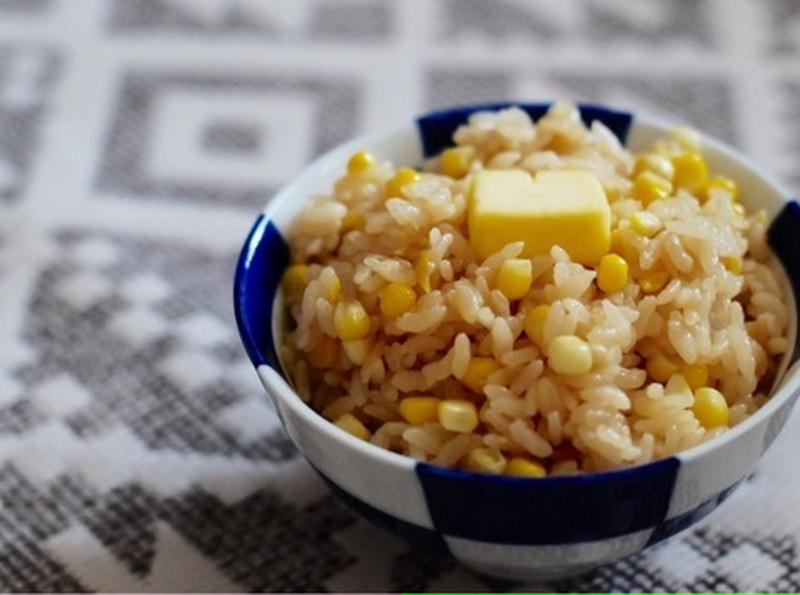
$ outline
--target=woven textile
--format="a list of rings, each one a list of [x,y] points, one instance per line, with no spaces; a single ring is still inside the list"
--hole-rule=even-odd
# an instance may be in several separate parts
[[[4,591],[209,591],[582,590],[795,591],[800,589],[800,478],[795,469],[800,445],[800,414],[795,414],[754,475],[714,515],[661,546],[580,578],[552,585],[521,585],[476,577],[447,558],[421,553],[359,519],[331,494],[285,437],[239,344],[231,304],[233,266],[242,240],[263,203],[312,157],[361,132],[383,128],[435,107],[486,100],[566,98],[599,102],[671,117],[729,141],[765,165],[798,193],[800,182],[800,0],[693,0],[562,0],[555,2],[513,0],[0,0],[0,588]]]

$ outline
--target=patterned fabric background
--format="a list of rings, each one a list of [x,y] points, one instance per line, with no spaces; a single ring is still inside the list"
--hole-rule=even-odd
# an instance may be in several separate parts
[[[373,130],[436,106],[490,99],[585,98],[672,116],[734,143],[800,190],[800,1],[673,0],[667,1],[359,0],[0,0],[0,588],[5,591],[229,591],[525,590],[538,587],[490,581],[469,573],[450,560],[420,553],[360,520],[335,499],[297,454],[280,428],[239,345],[231,312],[231,280],[236,253],[255,214],[274,191],[315,155],[362,131]],[[800,415],[795,415],[753,477],[716,513],[693,530],[627,561],[548,588],[606,590],[800,590],[800,524],[796,454],[800,449]]]

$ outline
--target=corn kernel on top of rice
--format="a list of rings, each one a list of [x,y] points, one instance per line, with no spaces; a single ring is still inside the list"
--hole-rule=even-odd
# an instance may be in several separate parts
[[[781,354],[787,350],[788,315],[783,294],[782,276],[765,243],[765,213],[744,213],[735,181],[708,170],[695,134],[679,128],[641,155],[630,154],[600,122],[585,126],[573,104],[560,103],[535,123],[519,108],[475,114],[453,134],[454,149],[427,161],[419,172],[381,161],[379,155],[358,153],[329,192],[314,197],[294,221],[289,239],[295,267],[283,294],[293,322],[283,337],[283,360],[301,397],[322,415],[359,438],[420,460],[478,471],[536,477],[601,471],[652,461],[709,440],[748,417],[765,401]],[[552,170],[590,172],[599,181],[610,216],[607,257],[581,265],[558,242],[532,253],[526,248],[536,241],[523,229],[487,257],[480,257],[470,238],[470,207],[472,183],[481,170],[512,170],[537,175]],[[549,224],[561,226],[558,213]]]

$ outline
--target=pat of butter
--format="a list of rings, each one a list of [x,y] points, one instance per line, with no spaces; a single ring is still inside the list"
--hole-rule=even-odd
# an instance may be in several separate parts
[[[475,174],[471,188],[468,226],[471,244],[481,258],[485,258],[511,242],[524,241],[525,246],[523,254],[529,256],[547,254],[555,244],[568,252],[573,261],[586,265],[594,265],[610,250],[610,209],[602,186],[595,175],[586,171],[540,171],[535,178],[523,170],[484,170]]]

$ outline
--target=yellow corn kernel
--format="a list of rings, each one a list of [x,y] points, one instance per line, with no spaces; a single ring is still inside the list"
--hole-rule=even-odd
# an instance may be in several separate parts
[[[686,126],[681,126],[673,129],[670,133],[670,138],[685,151],[699,152],[702,146],[700,134],[695,130]]]
[[[431,291],[431,276],[434,270],[435,266],[432,260],[432,252],[429,250],[423,250],[419,255],[415,270],[417,283],[424,292],[427,293]]]
[[[532,264],[530,260],[516,258],[507,260],[501,265],[499,270],[495,279],[495,287],[501,291],[509,300],[516,300],[522,298],[529,290],[531,286],[533,278],[532,273]]]
[[[702,155],[695,152],[681,154],[674,157],[672,161],[675,168],[674,182],[676,187],[684,188],[695,194],[706,187],[708,176],[708,170],[707,165]]]
[[[694,392],[695,399],[692,408],[694,415],[703,427],[708,428],[727,426],[729,421],[729,408],[725,397],[718,391],[710,387],[702,387]]]
[[[310,363],[315,367],[321,369],[325,369],[333,367],[336,363],[338,358],[338,341],[327,336],[324,334],[311,351],[311,358]]]
[[[658,353],[647,360],[646,369],[650,377],[656,381],[662,383],[666,383],[679,369],[677,365],[671,360],[661,353]]]
[[[385,190],[385,195],[387,198],[392,197],[397,197],[402,196],[402,191],[403,187],[416,181],[419,179],[419,175],[417,171],[411,168],[404,167],[398,170],[392,178],[386,183]]]
[[[379,294],[381,312],[387,316],[393,317],[398,316],[410,310],[415,305],[417,298],[416,293],[412,287],[405,283],[401,283],[393,282],[382,289]]]
[[[296,264],[288,267],[283,276],[282,282],[285,298],[290,302],[298,301],[302,296],[305,289],[309,281],[310,271],[310,267],[305,264]]]
[[[545,467],[538,462],[520,457],[513,457],[508,463],[505,469],[505,474],[518,477],[535,477],[539,478],[546,477],[547,473]]]
[[[638,211],[629,216],[629,220],[631,229],[638,234],[645,237],[653,237],[662,227],[662,221],[655,215],[645,211]]]
[[[741,257],[737,255],[721,256],[720,260],[727,270],[736,275],[741,275],[743,268],[743,261]]]
[[[629,265],[623,258],[616,254],[607,254],[602,258],[597,270],[597,284],[600,289],[607,293],[615,293],[622,290],[627,285],[629,273]]]
[[[661,270],[657,271],[651,271],[644,274],[638,279],[638,283],[644,293],[649,294],[657,293],[666,286],[670,279],[670,274],[666,271]]]
[[[540,346],[543,344],[543,327],[550,309],[549,305],[542,304],[535,307],[527,312],[524,321],[524,329],[528,337],[535,343]]]
[[[440,399],[433,397],[418,396],[420,397],[408,397],[401,400],[399,406],[399,414],[409,423],[415,425],[420,425],[425,423],[437,421]]]
[[[369,333],[370,327],[370,322],[369,317],[362,304],[356,300],[345,302],[339,302],[334,311],[334,323],[337,334],[342,341],[351,341],[364,338]]]
[[[440,164],[442,173],[453,178],[460,178],[465,176],[469,171],[470,166],[474,157],[474,148],[470,146],[448,148],[441,153]]]
[[[480,357],[471,358],[466,371],[461,380],[462,383],[472,390],[481,394],[489,376],[500,368],[500,364],[492,358]]]
[[[722,176],[715,176],[708,180],[705,190],[705,197],[708,198],[712,190],[717,189],[721,190],[729,194],[735,202],[739,197],[738,185],[732,179]]]
[[[361,365],[365,362],[372,344],[368,338],[354,340],[342,341],[342,347],[349,360],[356,365]]]
[[[650,171],[644,171],[636,177],[632,188],[633,197],[647,205],[654,201],[665,198],[671,194],[673,190],[672,183],[668,180],[657,175]]]
[[[499,450],[492,448],[475,448],[467,456],[464,462],[466,468],[471,471],[485,473],[502,474],[506,466],[506,459]]]
[[[548,346],[548,366],[558,373],[570,376],[586,374],[591,370],[593,363],[592,351],[588,343],[573,335],[561,335],[554,338]]]
[[[345,233],[354,230],[361,231],[364,229],[366,221],[363,213],[351,210],[346,213],[342,220],[342,232]]]
[[[332,304],[337,302],[341,296],[342,290],[342,286],[341,281],[337,274],[334,272],[331,278],[329,285],[326,287],[325,298]]]
[[[616,186],[606,185],[604,183],[603,187],[608,203],[611,204],[620,198],[621,194],[620,188]]]
[[[478,425],[478,413],[475,404],[469,401],[457,399],[447,399],[440,402],[438,406],[438,417],[440,425],[445,429],[453,432],[466,433],[472,432]]]
[[[610,252],[615,253],[622,255],[622,253],[625,247],[622,234],[619,229],[614,229],[611,234],[610,243]]]
[[[768,220],[766,212],[764,209],[759,209],[753,216],[753,220],[757,223],[765,226]],[[742,212],[740,216],[744,217],[744,209],[742,206]],[[742,205],[737,205],[740,206]]]
[[[732,205],[732,209],[736,215],[742,218],[746,217],[746,212],[744,207],[741,203],[736,203]]]
[[[674,167],[671,161],[665,155],[653,154],[640,155],[636,159],[634,164],[633,175],[634,178],[643,172],[648,171],[664,179],[670,181],[674,174]]]
[[[349,174],[357,174],[365,171],[374,165],[375,159],[373,155],[367,151],[361,150],[353,154],[348,161],[347,168]]]
[[[695,363],[697,364],[686,365],[682,366],[680,372],[689,386],[693,391],[699,389],[707,384],[709,376],[708,368],[705,364]]]
[[[369,440],[371,433],[360,420],[350,413],[346,413],[339,417],[334,423],[337,427],[362,440]]]
[[[546,145],[549,150],[558,154],[563,154],[571,152],[576,148],[576,139],[571,135],[559,132],[555,132],[548,144]]]
[[[626,242],[623,235],[619,229],[615,229],[611,235],[610,252],[617,254],[630,263],[634,263],[639,261],[639,257],[638,250],[633,246]]]

